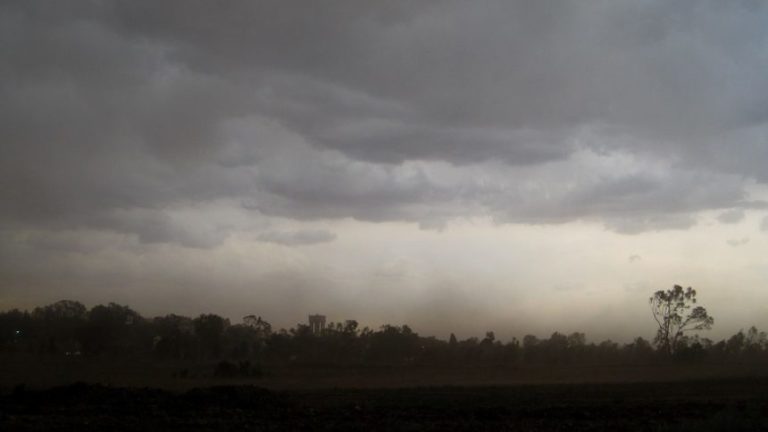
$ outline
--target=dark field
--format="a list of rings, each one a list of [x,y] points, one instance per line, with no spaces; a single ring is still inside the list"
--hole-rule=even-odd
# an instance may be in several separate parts
[[[491,387],[434,387],[430,388],[287,391],[272,391],[250,386],[214,387],[177,392],[156,389],[124,388],[78,384],[41,391],[25,391],[20,389],[0,399],[1,414],[0,421],[3,430],[335,430],[647,430],[695,430],[752,431],[768,429],[768,380],[728,380],[666,384],[554,385]]]
[[[258,376],[220,377],[215,373],[217,362],[98,361],[82,359],[46,360],[30,358],[0,359],[0,393],[10,391],[20,383],[28,390],[41,389],[81,382],[121,387],[148,387],[179,391],[202,387],[238,385],[251,385],[273,390],[298,390],[340,388],[375,388],[493,386],[504,386],[542,384],[576,384],[695,381],[752,378],[768,378],[768,367],[761,363],[675,363],[644,365],[609,364],[601,365],[549,365],[437,367],[433,366],[350,366],[346,367],[320,366],[311,367],[270,365],[263,368]]]
[[[768,430],[768,379],[743,377],[692,379],[674,368],[653,370],[663,381],[678,376],[677,381],[620,383],[609,381],[649,379],[649,370],[608,370],[602,378],[594,369],[550,369],[548,381],[543,370],[478,370],[428,371],[415,369],[337,370],[316,371],[286,370],[267,373],[263,378],[226,380],[206,377],[204,368],[190,371],[193,377],[167,379],[152,387],[139,379],[140,373],[127,369],[110,380],[101,380],[97,377],[108,372],[93,365],[82,364],[83,370],[68,370],[61,367],[38,372],[39,382],[29,381],[24,385],[10,386],[8,368],[4,369],[4,386],[0,402],[0,430],[425,430],[636,430],[640,431],[697,430],[747,431]],[[40,384],[57,373],[84,374],[85,368],[90,371],[89,381],[108,384],[78,383],[46,388]],[[523,375],[548,384],[524,384]],[[170,366],[154,371],[156,378],[174,368]],[[581,381],[597,380],[603,383],[579,383],[579,374]],[[732,375],[739,375],[739,370],[731,369]]]

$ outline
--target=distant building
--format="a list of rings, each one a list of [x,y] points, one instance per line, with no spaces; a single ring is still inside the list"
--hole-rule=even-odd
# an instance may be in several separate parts
[[[320,334],[324,331],[326,322],[326,318],[324,315],[320,315],[316,314],[317,315],[309,315],[309,325],[310,329],[313,334]]]

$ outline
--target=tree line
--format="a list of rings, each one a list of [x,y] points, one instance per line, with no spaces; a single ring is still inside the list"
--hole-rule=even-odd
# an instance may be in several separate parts
[[[0,313],[0,356],[62,357],[201,361],[224,360],[247,360],[263,365],[326,365],[343,366],[366,365],[509,365],[532,364],[643,364],[665,361],[768,361],[768,337],[754,327],[717,342],[678,330],[688,316],[673,308],[678,300],[676,290],[671,297],[660,298],[673,307],[658,319],[661,328],[654,342],[638,337],[629,343],[620,344],[612,341],[588,342],[584,333],[554,333],[546,339],[531,335],[505,342],[496,339],[494,332],[489,331],[482,338],[472,337],[460,340],[453,334],[446,340],[420,335],[406,325],[384,325],[377,329],[362,328],[353,320],[328,324],[323,331],[313,333],[308,325],[301,324],[289,329],[274,330],[266,320],[254,315],[245,316],[241,322],[233,324],[227,319],[214,314],[205,314],[192,318],[173,314],[152,318],[145,318],[129,307],[113,303],[87,308],[79,302],[64,300],[29,311],[11,310]],[[711,325],[711,317],[697,320],[700,329]],[[702,318],[702,312],[698,309],[692,316]],[[688,292],[688,300],[696,295]]]

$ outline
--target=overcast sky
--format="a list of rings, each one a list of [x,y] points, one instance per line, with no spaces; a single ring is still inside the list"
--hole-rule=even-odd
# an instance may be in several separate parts
[[[762,1],[386,1],[107,1],[47,2],[6,0],[0,3],[0,309],[28,308],[66,298],[93,304],[111,301],[130,305],[144,314],[215,312],[234,320],[253,312],[284,328],[305,320],[308,313],[325,313],[330,320],[356,318],[364,324],[407,323],[423,334],[471,336],[493,329],[502,338],[586,330],[589,339],[654,335],[647,299],[653,291],[677,284],[694,287],[717,323],[709,337],[721,337],[754,324],[768,330],[768,5]]]

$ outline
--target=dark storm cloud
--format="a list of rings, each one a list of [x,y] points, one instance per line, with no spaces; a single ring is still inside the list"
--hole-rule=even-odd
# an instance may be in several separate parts
[[[596,178],[579,179],[575,176],[568,176],[565,185],[556,179],[533,188],[522,188],[511,194],[498,195],[492,194],[486,204],[495,211],[496,219],[501,222],[546,223],[562,223],[574,220],[599,220],[608,228],[621,233],[635,234],[650,230],[681,229],[688,228],[696,223],[695,213],[712,208],[737,206],[745,194],[740,178],[732,175],[715,175],[710,173],[677,171],[673,170],[657,174],[642,172],[625,175],[608,171]]]
[[[548,223],[587,218],[622,232],[689,227],[700,210],[746,208],[753,205],[744,191],[744,179],[766,182],[768,101],[766,6],[759,2],[635,2],[595,1],[553,5],[548,2],[388,2],[383,6],[349,0],[315,3],[233,1],[228,3],[122,1],[68,3],[9,1],[0,6],[0,184],[0,216],[6,226],[63,229],[93,228],[133,234],[144,243],[175,243],[192,247],[213,247],[225,240],[228,227],[183,224],[172,209],[229,198],[265,215],[295,218],[355,218],[374,221],[407,220],[434,227],[453,217],[489,214],[503,222]],[[598,178],[585,178],[595,167],[579,162],[578,152],[626,156],[662,164],[664,173],[644,176],[604,165]],[[499,164],[489,182],[482,178],[487,164]]]
[[[293,246],[310,245],[330,242],[336,239],[336,235],[331,232],[323,230],[299,230],[295,231],[270,231],[258,235],[257,238],[260,241],[279,244],[287,246]]]

